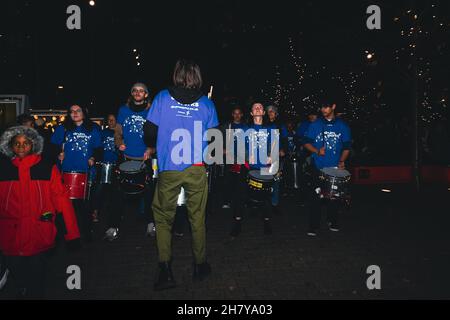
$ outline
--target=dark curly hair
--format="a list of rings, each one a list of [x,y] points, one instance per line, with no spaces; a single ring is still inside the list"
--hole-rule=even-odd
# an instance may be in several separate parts
[[[67,112],[63,125],[67,131],[71,131],[75,129],[76,125],[73,121],[71,115],[71,107],[75,106],[79,106],[82,110],[83,116],[83,124],[82,124],[88,132],[91,132],[94,126],[94,123],[90,120],[88,112],[88,110],[84,107],[77,103],[73,103],[73,104],[68,105]]]

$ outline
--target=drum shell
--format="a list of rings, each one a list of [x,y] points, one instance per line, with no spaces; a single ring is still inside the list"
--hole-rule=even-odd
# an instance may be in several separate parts
[[[68,191],[69,198],[72,200],[78,199],[81,200],[85,200],[87,195],[88,181],[88,174],[84,172],[63,172],[62,177],[63,181],[63,185],[65,186]]]
[[[125,194],[132,195],[140,194],[144,192],[146,187],[147,181],[147,172],[144,166],[143,168],[136,170],[127,170],[120,166],[116,171],[118,175],[119,187]]]
[[[329,175],[323,172],[320,172],[318,178],[318,183],[320,190],[320,197],[331,200],[346,200],[349,198],[349,194],[350,176],[346,177],[337,177]]]
[[[115,170],[115,164],[111,163],[100,163],[99,166],[100,175],[99,180],[100,178],[99,183],[102,184],[112,184],[113,177]]]
[[[267,199],[270,194],[272,190],[273,180],[274,182],[273,177],[270,179],[261,179],[257,177],[255,177],[250,171],[247,177],[247,184],[248,188],[249,198],[255,200],[262,200]]]
[[[158,177],[158,163],[156,158],[153,158],[151,161],[152,165],[153,175],[152,177],[153,179],[157,179]]]

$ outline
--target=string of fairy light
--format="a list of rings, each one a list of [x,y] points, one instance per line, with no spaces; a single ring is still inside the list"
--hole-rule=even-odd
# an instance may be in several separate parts
[[[352,71],[345,75],[333,75],[331,78],[338,81],[342,84],[344,90],[345,98],[345,102],[347,102],[343,104],[343,110],[350,119],[359,119],[361,110],[367,99],[367,95],[358,92],[360,82],[364,75],[364,71],[356,72]]]
[[[436,93],[432,75],[432,59],[430,49],[434,40],[433,36],[436,31],[448,32],[449,23],[441,16],[443,11],[436,3],[420,11],[409,9],[405,9],[402,14],[392,18],[399,27],[398,34],[401,40],[401,47],[395,49],[393,53],[393,59],[401,67],[406,63],[408,70],[412,69],[410,61],[417,58],[417,76],[419,80],[418,93],[421,108],[419,114],[422,121],[429,123],[440,118],[448,112],[448,87],[445,92]],[[266,80],[266,88],[261,90],[267,98],[280,107],[287,116],[296,116],[302,112],[317,108],[318,104],[319,93],[305,93],[309,83],[318,82],[322,71],[327,68],[324,66],[315,70],[305,62],[302,56],[297,53],[293,38],[289,36],[287,40],[289,59],[289,68],[296,73],[295,79],[289,80],[286,70],[281,68],[278,63],[275,67],[274,77],[273,81]],[[387,103],[381,103],[383,80],[378,80],[376,85],[371,85],[364,71],[353,71],[332,75],[331,78],[341,84],[343,88],[345,99],[343,106],[347,119],[360,119],[362,110],[366,118],[374,111],[370,104],[385,106]],[[365,50],[364,54],[367,62],[372,66],[376,66],[378,56],[374,50]],[[438,51],[447,49],[445,44],[438,44]]]
[[[398,27],[401,40],[401,47],[394,50],[395,62],[400,63],[407,59],[413,63],[417,63],[417,75],[411,75],[417,77],[420,90],[418,94],[419,104],[419,115],[421,120],[426,123],[430,123],[441,118],[448,108],[447,99],[443,93],[439,94],[434,98],[432,92],[433,87],[432,64],[430,55],[434,50],[432,40],[434,40],[433,35],[438,32],[448,32],[449,23],[444,17],[440,17],[441,10],[437,4],[433,4],[424,6],[421,10],[405,9],[400,15],[396,16],[393,20]],[[407,69],[411,69],[411,64],[409,64]],[[416,59],[416,61],[411,61],[411,59]],[[439,44],[437,49],[439,50]]]
[[[322,71],[326,71],[326,65],[316,70],[308,67],[307,63],[303,62],[302,56],[297,54],[293,39],[289,36],[288,43],[289,53],[290,57],[289,61],[294,68],[296,76],[294,81],[288,83],[282,81],[282,76],[279,65],[275,66],[274,78],[273,82],[266,80],[267,89],[262,89],[261,92],[276,105],[283,107],[283,113],[289,117],[296,117],[302,112],[316,110],[319,106],[320,91],[316,93],[312,92],[306,93],[302,88],[308,86],[304,83],[319,83]],[[333,75],[331,78],[342,84],[344,90],[345,100],[344,112],[352,118],[357,119],[360,113],[360,109],[367,98],[367,94],[360,94],[357,89],[360,80],[364,74],[363,72],[349,72],[348,74],[338,75]],[[295,94],[300,93],[300,98]]]

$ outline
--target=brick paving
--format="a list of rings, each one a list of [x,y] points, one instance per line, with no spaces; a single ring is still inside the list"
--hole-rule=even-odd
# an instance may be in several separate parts
[[[102,223],[97,227],[96,240],[74,253],[67,252],[64,245],[59,245],[49,263],[47,299],[265,299],[385,299],[450,298],[450,219],[449,192],[446,187],[428,188],[419,195],[415,195],[404,186],[392,186],[393,192],[388,194],[380,192],[381,187],[354,187],[352,208],[341,215],[341,232],[333,233],[323,227],[317,238],[306,237],[307,207],[301,206],[297,196],[292,195],[283,199],[282,214],[273,218],[274,233],[270,236],[263,236],[261,219],[257,211],[249,213],[243,222],[242,235],[232,241],[228,235],[231,222],[231,211],[220,209],[220,196],[214,199],[212,213],[208,216],[207,255],[213,270],[210,278],[200,283],[192,283],[192,259],[189,230],[182,239],[175,237],[173,241],[173,272],[179,287],[168,291],[156,292],[151,288],[156,275],[157,255],[155,239],[145,236],[145,223],[136,215],[131,207],[127,211],[119,239],[111,243],[101,240],[105,227]],[[82,273],[82,290],[69,291],[66,287],[66,268],[70,265],[80,265]],[[368,290],[366,286],[366,268],[370,265],[378,265],[381,269],[381,290]],[[12,280],[0,294],[0,300],[13,297]]]

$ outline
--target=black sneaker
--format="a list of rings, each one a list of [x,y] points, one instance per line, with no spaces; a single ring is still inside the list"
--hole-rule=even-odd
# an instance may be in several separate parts
[[[173,277],[172,271],[171,268],[171,263],[169,262],[163,262],[158,264],[159,268],[159,272],[157,281],[154,285],[154,290],[157,291],[168,289],[176,287],[176,283]]]
[[[307,233],[307,235],[311,237],[315,237],[317,236],[317,232],[316,231],[311,229],[311,231],[310,229]]]
[[[209,264],[206,262],[205,262],[201,264],[194,264],[193,271],[193,280],[196,281],[201,281],[205,279],[209,276],[211,272],[211,268]]]
[[[234,219],[231,232],[230,231],[230,236],[235,237],[239,236],[239,235],[241,232],[241,220],[238,220]]]
[[[271,235],[272,233],[272,228],[271,221],[269,220],[264,220],[264,234],[267,235]]]

